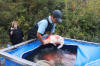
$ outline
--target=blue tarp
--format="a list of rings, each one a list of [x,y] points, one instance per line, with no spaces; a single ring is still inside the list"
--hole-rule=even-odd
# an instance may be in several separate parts
[[[5,66],[24,66],[20,64],[19,64],[8,59],[5,59]]]
[[[78,42],[73,40],[69,40],[65,39],[64,41],[66,41],[63,43],[67,44],[71,45],[69,44],[73,45],[71,44],[76,45],[78,46],[77,53],[76,61],[75,66],[100,66],[100,45],[96,45],[92,43]]]
[[[100,66],[100,46],[89,46],[79,45],[78,47],[77,54],[77,58],[75,66]],[[99,62],[98,63],[98,61],[99,61]]]
[[[73,40],[67,39],[65,39],[64,42],[64,44],[73,45],[71,44],[76,45],[78,46],[77,53],[76,61],[75,66],[100,66],[100,45],[93,45],[92,43],[78,42]],[[27,44],[23,46],[21,46],[15,49],[8,52],[9,53],[18,57],[23,57],[21,56],[29,51],[32,51],[33,50],[40,45],[41,45],[39,40],[36,41],[28,44]],[[6,66],[8,66],[12,63],[7,63]],[[13,66],[18,66],[15,62],[15,65]],[[6,62],[12,62],[10,61],[6,60],[8,61]]]
[[[38,40],[36,41],[31,43],[21,46],[16,49],[12,50],[7,53],[9,53],[16,56],[20,58],[20,56],[21,58],[23,54],[29,51],[32,51],[33,50],[40,45],[40,41]]]

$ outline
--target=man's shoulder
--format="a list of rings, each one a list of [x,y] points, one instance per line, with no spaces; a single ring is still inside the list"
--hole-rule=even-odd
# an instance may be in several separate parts
[[[42,20],[37,23],[42,24],[48,24],[48,21],[45,19]]]

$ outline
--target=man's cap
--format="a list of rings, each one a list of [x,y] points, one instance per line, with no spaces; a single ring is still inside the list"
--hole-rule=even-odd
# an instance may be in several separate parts
[[[62,18],[61,20],[62,16],[62,14],[60,10],[54,10],[52,13],[53,17],[57,19],[58,22],[62,22]]]

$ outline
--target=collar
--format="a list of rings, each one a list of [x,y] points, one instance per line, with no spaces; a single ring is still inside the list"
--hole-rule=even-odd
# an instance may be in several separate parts
[[[50,23],[54,24],[53,23],[51,19],[51,16],[48,17]]]

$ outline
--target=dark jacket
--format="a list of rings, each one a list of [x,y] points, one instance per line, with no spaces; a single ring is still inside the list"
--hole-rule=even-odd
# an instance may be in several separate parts
[[[17,29],[12,29],[14,30],[10,29],[9,30],[10,41],[11,41],[13,45],[20,43],[23,41],[23,37],[24,37],[23,33],[19,28]],[[13,34],[11,35],[10,33],[12,30]]]

